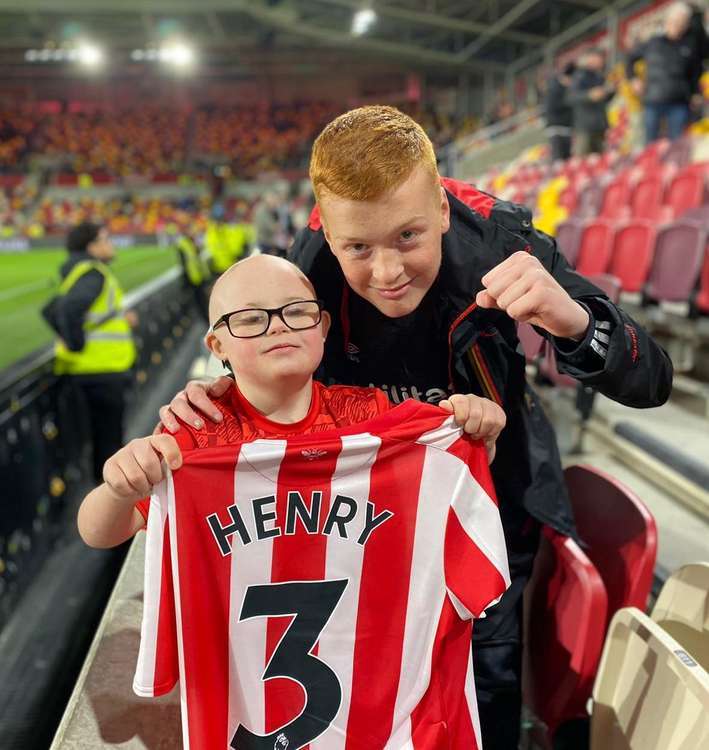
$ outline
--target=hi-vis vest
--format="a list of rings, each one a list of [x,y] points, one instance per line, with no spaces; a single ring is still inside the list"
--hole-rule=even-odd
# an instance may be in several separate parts
[[[83,325],[85,337],[85,344],[82,350],[76,352],[69,350],[62,341],[55,344],[55,374],[95,374],[121,372],[129,370],[136,360],[136,350],[130,327],[123,314],[122,305],[123,294],[118,282],[105,264],[92,261],[81,261],[74,266],[59,287],[59,296],[65,296],[82,276],[93,269],[99,271],[104,278],[103,288],[88,310]]]
[[[213,268],[216,273],[222,273],[242,257],[247,243],[247,234],[244,229],[244,225],[230,225],[219,222],[210,222],[207,227],[205,238],[205,246],[209,255],[211,256]]]
[[[183,258],[186,274],[189,281],[193,286],[198,286],[204,282],[209,276],[209,272],[200,256],[199,251],[194,242],[188,237],[183,235],[178,238],[177,245],[178,250]]]

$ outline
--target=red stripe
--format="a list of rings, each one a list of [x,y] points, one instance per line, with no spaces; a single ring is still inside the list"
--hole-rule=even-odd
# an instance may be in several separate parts
[[[153,686],[153,693],[156,697],[170,691],[179,678],[179,667],[176,630],[174,593],[172,583],[172,564],[170,552],[170,537],[168,521],[166,517],[164,525],[162,563],[161,570],[156,651]]]
[[[477,308],[477,303],[473,302],[463,312],[458,315],[451,325],[449,330],[448,337],[449,359],[449,374],[450,388],[453,389],[453,368],[452,364],[453,360],[453,356],[452,337],[455,330],[464,319]]]
[[[470,711],[465,694],[465,681],[468,663],[468,655],[471,644],[471,621],[461,621],[447,596],[444,601],[432,651],[431,680],[428,688],[422,699],[411,715],[412,739],[415,750],[438,750],[443,747],[452,750],[478,750]]]
[[[189,726],[190,746],[194,749],[227,747],[230,740],[228,736],[229,656],[229,610],[223,611],[218,605],[230,601],[231,555],[223,557],[211,534],[205,532],[205,520],[201,512],[206,496],[214,507],[227,507],[234,499],[234,471],[215,471],[213,465],[198,471],[192,468],[190,482],[180,482],[179,472],[175,477],[177,520],[177,544],[179,551],[179,581],[182,601],[191,603],[189,608],[182,607],[182,628],[184,648],[185,686]],[[210,648],[203,648],[203,643],[210,643]],[[227,519],[222,514],[221,521],[226,524]],[[237,458],[235,454],[233,461],[235,467]]]
[[[324,579],[326,568],[327,537],[321,534],[307,535],[298,520],[295,535],[282,535],[273,539],[271,579],[272,583]],[[301,687],[292,681],[284,678],[275,678],[265,682],[265,733],[269,734],[290,722],[302,712],[305,704],[305,696]],[[279,470],[276,510],[284,531],[288,491],[302,489],[302,483],[298,481],[307,472],[301,446],[295,449],[288,446]],[[321,528],[330,506],[330,483],[341,447],[341,441],[337,439],[330,445],[318,446],[328,451],[318,460],[318,476],[322,478],[322,484],[316,488],[323,492],[320,513]],[[285,631],[291,622],[292,617],[270,617],[267,624],[266,650],[264,667],[268,662]],[[311,487],[302,492],[304,501],[310,509],[311,503]]]
[[[486,606],[505,592],[506,584],[498,569],[478,547],[462,526],[453,508],[449,512],[446,532],[444,560],[446,584],[453,593],[475,617],[479,617]]]
[[[373,532],[366,544],[361,577],[354,656],[351,703],[347,731],[347,749],[384,748],[391,733],[400,672],[404,638],[420,483],[426,446],[411,444],[403,448],[401,442],[384,439],[371,472],[370,495],[380,512],[382,503],[396,515]]]
[[[475,349],[482,369],[493,393],[494,399],[498,405],[502,405],[502,401],[493,379],[491,375],[485,359],[482,354],[479,345],[475,344],[473,348]]]

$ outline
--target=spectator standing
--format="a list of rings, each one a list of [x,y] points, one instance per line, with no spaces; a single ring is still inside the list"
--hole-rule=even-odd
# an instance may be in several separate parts
[[[178,252],[184,273],[185,284],[193,293],[197,310],[206,323],[209,324],[208,305],[208,285],[211,274],[207,265],[200,255],[199,249],[193,237],[187,232],[182,232],[177,238],[175,246]]]
[[[561,160],[567,160],[571,153],[571,141],[573,112],[568,99],[567,95],[575,69],[574,63],[567,63],[560,72],[556,72],[548,79],[545,97],[545,106],[546,132],[549,139],[552,163]]]
[[[263,254],[275,255],[285,257],[285,249],[280,241],[282,233],[282,227],[279,214],[279,199],[277,193],[270,192],[265,194],[254,210],[253,221],[255,228],[257,245]]]
[[[246,238],[243,232],[236,226],[230,225],[226,220],[226,213],[222,204],[218,203],[213,206],[210,220],[205,233],[205,247],[210,260],[210,266],[215,275],[220,275],[244,255],[246,247]]]
[[[44,310],[45,317],[59,335],[55,348],[55,374],[67,377],[80,390],[87,405],[93,448],[93,473],[95,481],[102,481],[103,463],[122,446],[125,393],[132,379],[132,367],[137,356],[131,329],[137,322],[134,312],[123,313],[122,305],[123,292],[109,265],[115,253],[106,228],[90,223],[83,223],[70,230],[67,239],[68,259],[60,269],[61,281],[58,294]]]
[[[654,36],[630,52],[626,65],[626,72],[636,92],[643,100],[646,144],[659,138],[662,122],[666,121],[668,136],[673,140],[680,137],[689,123],[691,98],[698,90],[699,71],[701,67],[701,55],[706,53],[697,42],[698,38],[690,27],[692,10],[686,3],[678,2],[669,7],[664,20],[664,33]],[[635,74],[635,65],[640,60],[645,60],[646,70],[644,81]]]
[[[603,53],[599,50],[594,48],[583,53],[579,61],[568,91],[568,101],[572,109],[572,117],[574,140],[574,153],[580,157],[592,153],[600,153],[603,149],[605,133],[608,125],[606,110],[607,102],[612,98],[614,91],[606,82],[604,71],[605,61]]]

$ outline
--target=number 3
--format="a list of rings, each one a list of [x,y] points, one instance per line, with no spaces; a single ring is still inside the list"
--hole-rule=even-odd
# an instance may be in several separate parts
[[[312,741],[327,729],[340,708],[342,692],[339,680],[335,672],[319,658],[310,653],[340,600],[347,585],[347,580],[297,582],[251,586],[246,590],[239,621],[257,617],[295,615],[264,671],[263,680],[278,677],[285,677],[297,681],[306,691],[306,704],[301,714],[288,724],[265,736],[255,734],[240,724],[231,740],[231,747],[238,750],[296,750]]]

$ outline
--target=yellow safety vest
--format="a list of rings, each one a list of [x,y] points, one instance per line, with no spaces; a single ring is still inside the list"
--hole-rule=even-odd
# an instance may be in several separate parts
[[[58,375],[68,374],[72,375],[123,372],[129,370],[135,362],[137,353],[130,327],[123,314],[122,307],[123,293],[117,280],[105,264],[97,261],[81,261],[74,266],[59,287],[59,296],[65,296],[82,276],[92,270],[98,270],[105,279],[101,292],[91,305],[83,323],[85,342],[83,349],[77,352],[70,351],[61,340],[55,343],[55,355],[54,372]]]
[[[212,260],[213,269],[217,273],[222,273],[242,257],[247,243],[247,233],[243,224],[231,225],[219,222],[209,222],[205,237],[205,247]]]
[[[194,243],[190,238],[183,235],[177,240],[177,247],[184,260],[187,277],[190,283],[194,286],[198,286],[204,282],[209,276],[209,272],[200,256],[198,249]]]

